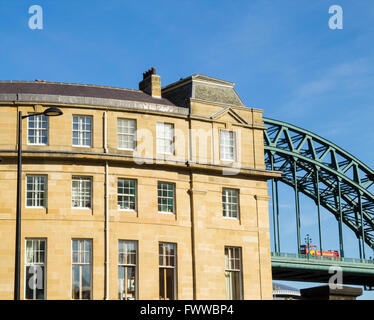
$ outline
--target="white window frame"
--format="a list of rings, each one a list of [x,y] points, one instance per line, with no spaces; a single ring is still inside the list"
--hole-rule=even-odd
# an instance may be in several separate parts
[[[173,278],[174,286],[173,284],[174,295],[173,300],[177,300],[178,299],[177,282],[178,277],[177,276],[177,260],[178,256],[177,251],[177,243],[164,242],[160,241],[162,242],[159,242],[159,272],[160,274],[162,268],[165,272],[167,268],[168,269],[173,269]],[[165,249],[165,246],[172,246],[174,250],[174,256],[169,255],[165,255],[164,252],[160,252],[161,247]],[[164,263],[167,262],[167,261],[168,256],[170,262],[170,257],[174,257],[174,264],[168,263]],[[159,282],[159,292],[161,284],[159,280]],[[167,292],[165,290],[165,286],[164,288],[165,293],[167,296]],[[166,278],[164,273],[164,275],[164,282]],[[162,264],[161,262],[162,259]]]
[[[30,114],[27,120],[27,145],[43,146],[48,145],[49,141],[49,117],[48,117],[43,114]],[[29,140],[31,136],[29,135],[30,131],[30,130],[34,130],[36,134],[35,136],[34,136],[37,141],[38,142],[30,142]],[[44,143],[39,141],[43,138],[43,135],[39,133],[43,132],[44,130],[46,133],[46,142]],[[30,125],[30,121],[31,121],[34,120],[34,124],[38,125],[36,126],[38,127],[31,128]],[[46,128],[39,127],[43,121],[47,122],[46,123]]]
[[[48,177],[45,175],[32,174],[28,174],[26,175],[25,188],[25,207],[28,208],[36,208],[34,209],[43,208],[47,208],[47,204],[48,186]],[[31,190],[28,189],[29,184],[28,182],[28,178],[34,178],[32,179],[39,178],[43,178],[44,180],[44,191],[40,191],[39,189],[35,189],[35,181],[32,182],[33,189]],[[34,203],[40,201],[40,199],[33,194],[39,195],[37,194],[39,193],[43,193],[44,197],[41,201],[44,202],[44,205],[40,206],[41,205],[28,205],[28,199],[29,201],[28,194],[30,191],[34,196],[31,198]],[[38,183],[37,186],[39,185]]]
[[[72,118],[72,146],[75,147],[80,147],[91,148],[93,145],[93,116],[89,115],[73,115]],[[81,128],[82,124],[81,125],[80,119],[84,119],[90,119],[91,129],[92,130],[89,130],[85,128]],[[85,140],[84,134],[86,134],[89,133],[90,135],[90,144],[87,144],[83,143],[86,139]],[[74,144],[74,132],[78,132],[78,144]],[[78,129],[75,130],[74,127],[75,122],[74,121],[75,118],[78,118]],[[87,124],[85,120],[83,126],[84,126],[88,125]]]
[[[137,140],[137,123],[136,119],[126,118],[118,118],[117,121],[117,139],[118,149],[121,150],[135,151],[136,150]],[[121,140],[120,137],[128,137],[130,140],[131,145],[132,143],[132,147],[124,147],[120,145]],[[128,125],[121,125],[120,127],[120,121]],[[129,132],[120,132],[120,128],[124,130]],[[135,124],[133,126],[129,125],[131,123]],[[133,130],[132,132],[130,131]]]
[[[231,219],[238,220],[240,216],[240,206],[239,191],[238,189],[228,188],[224,188],[226,187],[222,188],[222,209],[223,217],[227,219]],[[236,216],[233,216],[233,211],[231,206],[236,205]],[[236,203],[231,201],[229,201],[236,197]],[[235,197],[230,193],[234,192],[235,193]],[[226,198],[226,202],[224,201],[224,197]],[[225,209],[226,206],[226,211]]]
[[[222,161],[235,162],[237,158],[236,134],[236,132],[235,131],[225,130],[221,129],[223,130],[220,130],[220,160]],[[232,141],[232,145],[230,144],[226,144],[227,141]],[[230,135],[225,139],[224,135],[226,135],[226,134]],[[231,151],[227,153],[227,150],[229,150],[232,149],[232,153],[231,155]],[[232,137],[230,136],[232,133]]]
[[[163,181],[157,181],[157,199],[158,213],[165,214],[175,214],[176,212],[176,187],[175,183]],[[160,184],[165,184],[169,186],[170,185],[172,186],[173,196],[172,198],[173,202],[173,206],[172,211],[160,211],[159,208],[159,202],[160,198],[162,199],[166,199],[166,201],[169,199],[171,199],[168,195],[165,197],[161,195],[160,197],[159,192],[159,190],[169,192],[170,190],[168,187],[166,190],[158,188]]]
[[[84,238],[73,238],[71,242],[71,299],[76,300],[92,300],[93,298],[93,243],[92,239]],[[84,266],[85,265],[89,265],[90,267],[90,298],[88,299],[82,299],[82,288],[81,284],[82,278],[82,266]],[[73,268],[74,264],[79,266],[80,282],[79,291],[80,289],[79,299],[74,299],[73,296]],[[82,243],[84,247],[86,241],[90,242],[90,247],[91,251],[89,256],[89,260],[88,262],[84,261],[74,262],[74,253],[77,252],[79,257],[86,252],[88,251],[82,250],[81,251]],[[74,241],[78,241],[78,251],[74,251],[74,246],[73,248]]]
[[[243,298],[243,278],[242,265],[243,267],[242,258],[242,248],[240,247],[229,246],[225,246],[225,271],[226,293],[226,299],[228,300],[232,300],[233,298],[232,294],[233,286],[229,287],[228,280],[229,274],[232,273],[238,273],[239,283],[239,299],[235,299],[238,300],[242,300]],[[237,260],[238,268],[232,267],[232,263],[231,262]],[[236,257],[232,258],[232,252],[235,252],[237,249],[238,257]],[[226,255],[226,250],[228,250],[228,255]]]
[[[174,155],[175,151],[175,127],[173,123],[157,122],[156,125],[156,148],[157,154]],[[166,146],[170,146],[169,150],[166,150]],[[168,133],[167,130],[171,130]]]
[[[93,181],[92,177],[86,176],[72,176],[71,193],[72,191],[71,198],[71,203],[72,209],[86,209],[91,210],[93,207]],[[78,181],[79,183],[78,203],[80,204],[85,201],[84,197],[86,197],[87,196],[83,194],[83,198],[82,197],[82,182],[86,181],[90,181],[90,190],[89,199],[90,205],[89,207],[85,206],[73,206],[73,199],[74,193],[73,189],[74,189],[73,185],[74,181]]]
[[[136,212],[137,210],[137,180],[135,179],[122,178],[118,178],[117,183],[117,206],[119,211],[125,211]],[[129,182],[133,182],[135,183],[134,192],[135,192],[134,195],[125,193],[119,193],[119,181],[122,180],[125,182],[127,181]],[[128,208],[121,208],[119,202],[120,202],[119,199],[120,196],[127,197],[134,197],[134,209]]]
[[[24,260],[25,258],[24,269],[24,299],[33,300],[37,300],[36,297],[36,290],[34,290],[32,299],[28,299],[26,296],[26,289],[29,284],[27,282],[27,267],[34,266],[42,266],[44,267],[43,276],[43,291],[44,299],[42,300],[46,300],[46,296],[47,290],[46,291],[47,283],[47,276],[46,278],[47,272],[47,239],[43,238],[26,238],[25,241],[25,255]],[[27,250],[28,246],[27,245],[28,241],[32,241],[32,249],[34,253],[34,244],[35,242],[39,242],[39,249],[40,247],[40,243],[44,241],[44,261],[42,262],[39,261],[35,262],[29,262],[28,259]],[[33,278],[37,281],[36,275],[34,274]],[[40,252],[42,250],[35,250]],[[33,258],[35,257],[33,254]],[[39,256],[40,258],[40,253]],[[34,285],[36,284],[35,282]],[[40,300],[42,299],[37,299]]]
[[[121,297],[118,298],[121,300],[137,300],[138,298],[138,241],[134,240],[121,240],[121,238],[118,242],[118,268],[124,268],[125,270],[125,275],[127,275],[127,267],[133,267],[135,270],[135,276],[134,283],[135,291],[135,295],[134,299],[126,299],[126,296],[121,298]],[[135,264],[131,263],[128,263],[127,258],[127,243],[131,243],[135,244]],[[121,251],[120,248],[120,244],[123,243],[125,251]],[[118,292],[120,296],[120,292],[119,276],[118,278]],[[126,261],[122,262],[121,259],[121,254],[125,256],[124,260]],[[127,293],[127,288],[126,286],[125,293]],[[126,283],[126,279],[125,277],[125,281]]]

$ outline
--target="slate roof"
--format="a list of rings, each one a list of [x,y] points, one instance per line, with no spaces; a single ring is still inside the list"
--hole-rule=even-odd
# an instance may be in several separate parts
[[[36,82],[24,81],[0,81],[0,94],[35,94],[56,95],[69,96],[88,97],[110,99],[127,100],[132,101],[143,102],[175,106],[172,102],[164,98],[155,98],[139,90],[135,90],[112,87],[99,86],[95,85],[75,84],[35,81]]]

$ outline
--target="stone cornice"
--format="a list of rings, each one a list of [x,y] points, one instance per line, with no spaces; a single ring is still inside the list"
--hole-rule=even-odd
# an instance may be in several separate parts
[[[265,180],[274,178],[278,178],[281,176],[281,172],[262,169],[233,167],[211,164],[204,164],[185,161],[177,160],[154,158],[140,157],[129,155],[106,153],[70,151],[63,151],[45,150],[41,151],[37,150],[23,150],[23,157],[25,160],[30,159],[38,159],[61,160],[70,161],[68,160],[81,161],[102,162],[104,161],[119,162],[141,166],[156,167],[172,168],[197,172],[209,172],[213,174],[217,174],[228,177],[248,176],[252,177],[256,177],[261,180]],[[0,158],[16,157],[18,153],[14,150],[0,150]]]
[[[188,115],[189,111],[188,108],[180,107],[176,106],[136,101],[113,99],[90,97],[58,95],[42,94],[0,94],[0,102],[11,102],[19,104],[22,103],[35,103],[39,104],[48,103],[56,104],[79,105],[98,106],[105,107],[120,108],[141,110],[180,114],[181,115]]]

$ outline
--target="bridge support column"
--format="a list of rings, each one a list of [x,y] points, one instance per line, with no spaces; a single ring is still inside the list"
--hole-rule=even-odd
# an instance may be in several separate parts
[[[281,251],[280,246],[280,233],[279,216],[279,205],[278,188],[278,180],[275,180],[275,184],[276,198],[276,208],[277,226],[277,230],[278,248],[278,252],[280,252]]]
[[[337,181],[338,193],[338,197],[339,215],[338,219],[339,229],[339,237],[340,251],[340,255],[343,259],[344,255],[344,251],[343,236],[343,231],[342,227],[343,219],[342,209],[341,200],[341,189],[340,180],[338,177]]]
[[[298,251],[299,255],[301,251],[300,249],[301,245],[300,232],[300,210],[298,185],[297,172],[297,164],[296,159],[294,159],[293,164],[293,172],[294,182],[295,190],[294,188],[295,194],[295,198],[296,218],[296,222],[297,236],[297,240]]]
[[[273,216],[273,220],[274,244],[274,248],[275,252],[279,252],[278,241],[278,237],[279,231],[277,234],[277,230],[279,230],[279,228],[276,217],[276,198],[275,183],[274,179],[271,180],[272,188],[272,202]],[[274,170],[274,155],[275,154],[271,153],[271,170],[275,171]]]
[[[362,200],[362,194],[359,190],[358,195],[359,207],[359,211],[361,222],[361,233],[362,233],[361,237],[362,245],[362,259],[365,259],[365,234],[363,220]],[[361,256],[361,253],[360,254]]]
[[[315,192],[317,196],[316,205],[317,205],[318,215],[318,221],[319,233],[320,251],[323,252],[322,237],[321,214],[320,216],[320,201],[319,182],[319,169],[316,165],[315,170]]]

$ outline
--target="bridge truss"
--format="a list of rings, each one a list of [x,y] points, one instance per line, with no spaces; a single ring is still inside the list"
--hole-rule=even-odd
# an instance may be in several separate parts
[[[321,218],[320,208],[323,207],[335,216],[339,227],[339,236],[340,256],[344,257],[343,223],[349,227],[358,238],[360,258],[365,260],[365,243],[374,250],[374,196],[370,189],[374,182],[374,171],[359,160],[338,146],[323,138],[311,132],[281,121],[264,118],[264,124],[268,127],[264,134],[265,154],[265,162],[268,169],[282,172],[282,177],[272,181],[273,220],[275,252],[280,252],[279,214],[278,195],[278,182],[284,183],[293,188],[295,196],[297,243],[300,252],[301,239],[300,234],[300,209],[299,194],[303,193],[314,201],[317,206],[320,250],[323,250]]]

